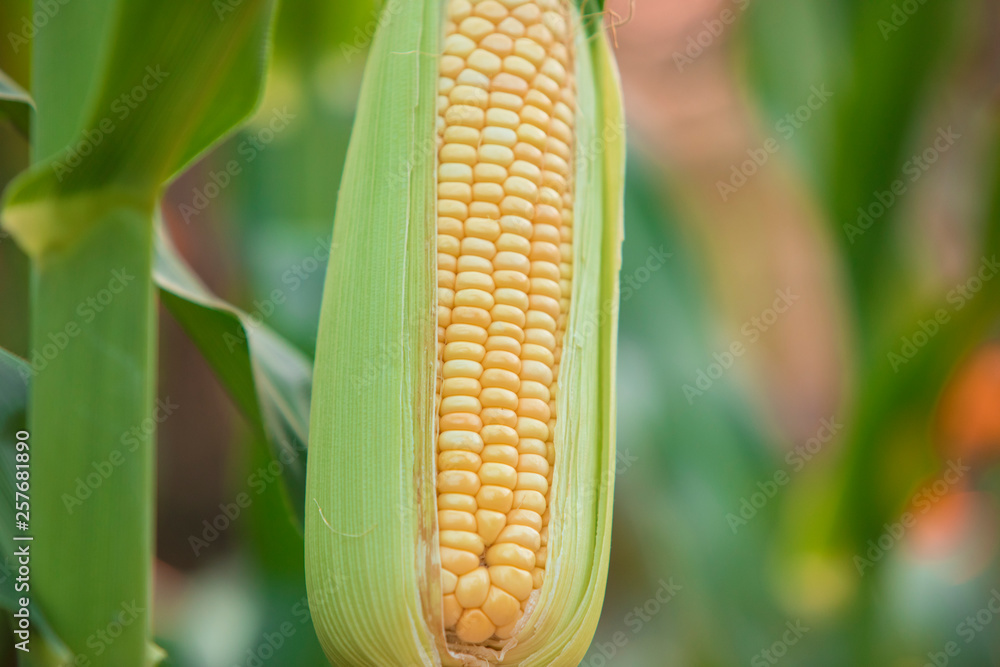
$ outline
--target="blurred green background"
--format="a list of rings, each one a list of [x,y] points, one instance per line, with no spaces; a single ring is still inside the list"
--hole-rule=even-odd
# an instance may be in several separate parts
[[[1000,150],[1000,5],[990,0],[732,0],[685,2],[609,1],[606,22],[614,37],[625,93],[630,142],[620,329],[618,471],[612,560],[604,613],[585,665],[987,666],[1000,664],[1000,470],[1000,278]],[[266,92],[255,119],[169,187],[162,213],[180,251],[214,291],[261,318],[311,355],[340,173],[365,57],[377,20],[377,4],[282,0],[275,29]],[[173,406],[159,428],[155,628],[172,666],[325,665],[305,608],[301,545],[253,436],[198,352],[166,310],[162,312],[160,398]],[[24,356],[27,350],[28,262],[10,239],[0,237],[0,345]],[[18,41],[31,10],[25,0],[0,3],[0,69],[29,87],[28,48]],[[0,187],[26,166],[28,145],[12,123],[0,120]],[[234,518],[222,519],[242,492],[255,499]]]

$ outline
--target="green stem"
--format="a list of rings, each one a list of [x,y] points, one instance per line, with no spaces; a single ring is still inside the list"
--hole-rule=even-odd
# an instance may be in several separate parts
[[[29,414],[32,448],[32,593],[58,634],[78,659],[76,663],[111,667],[152,665],[156,661],[148,639],[151,634],[151,574],[154,518],[153,435],[138,435],[151,432],[156,353],[156,299],[151,277],[152,249],[151,213],[121,207],[107,213],[70,247],[37,256],[33,272],[31,354],[33,376]],[[25,665],[47,667],[58,663],[29,653]]]

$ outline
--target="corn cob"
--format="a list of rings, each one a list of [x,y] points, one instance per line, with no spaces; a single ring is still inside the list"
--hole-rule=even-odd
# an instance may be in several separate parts
[[[467,644],[510,637],[533,590],[541,589],[547,553],[548,491],[556,458],[554,443],[556,376],[571,292],[572,264],[572,152],[575,99],[567,9],[561,2],[449,0],[439,84],[438,223],[438,382],[439,414],[437,498],[445,627]]]
[[[388,5],[369,60],[337,212],[317,353],[307,485],[307,578],[316,629],[331,661],[339,665],[575,665],[582,659],[599,616],[607,565],[613,461],[613,379],[623,137],[617,81],[604,34],[583,28],[577,8],[565,0],[428,0]],[[372,383],[372,363],[382,372]]]

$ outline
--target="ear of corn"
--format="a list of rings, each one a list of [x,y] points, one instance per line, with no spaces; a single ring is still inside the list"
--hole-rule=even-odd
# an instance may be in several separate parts
[[[613,378],[623,159],[622,121],[616,74],[603,33],[582,28],[578,12],[564,0],[451,2],[388,3],[369,60],[339,199],[317,351],[306,503],[307,579],[315,626],[332,663],[359,665],[498,664],[575,665],[584,655],[599,617],[609,550],[614,453]]]

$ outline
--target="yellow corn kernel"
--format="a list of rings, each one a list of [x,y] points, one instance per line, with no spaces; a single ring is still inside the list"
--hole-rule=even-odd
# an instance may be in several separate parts
[[[489,547],[481,564],[469,572],[467,559],[443,559],[446,631],[471,644],[508,637],[523,613],[521,605],[544,575],[542,516],[547,515],[550,466],[545,454],[553,449],[555,379],[570,297],[570,279],[563,279],[572,261],[569,244],[562,245],[572,223],[572,113],[565,113],[575,98],[567,8],[564,3],[449,0],[447,12],[457,19],[448,24],[438,89],[450,91],[439,109],[438,204],[458,201],[468,206],[470,216],[457,226],[439,224],[438,252],[457,257],[458,273],[444,273],[438,282],[452,327],[464,326],[462,337],[439,347],[438,498],[454,509],[454,493],[468,493],[467,510],[441,510],[439,528],[449,547],[465,544]],[[473,147],[461,132],[478,129],[478,145]],[[465,530],[468,538],[461,543],[456,533]],[[475,262],[473,270],[461,270],[469,260]],[[466,82],[486,81],[486,89]],[[472,217],[473,210],[495,213]]]

